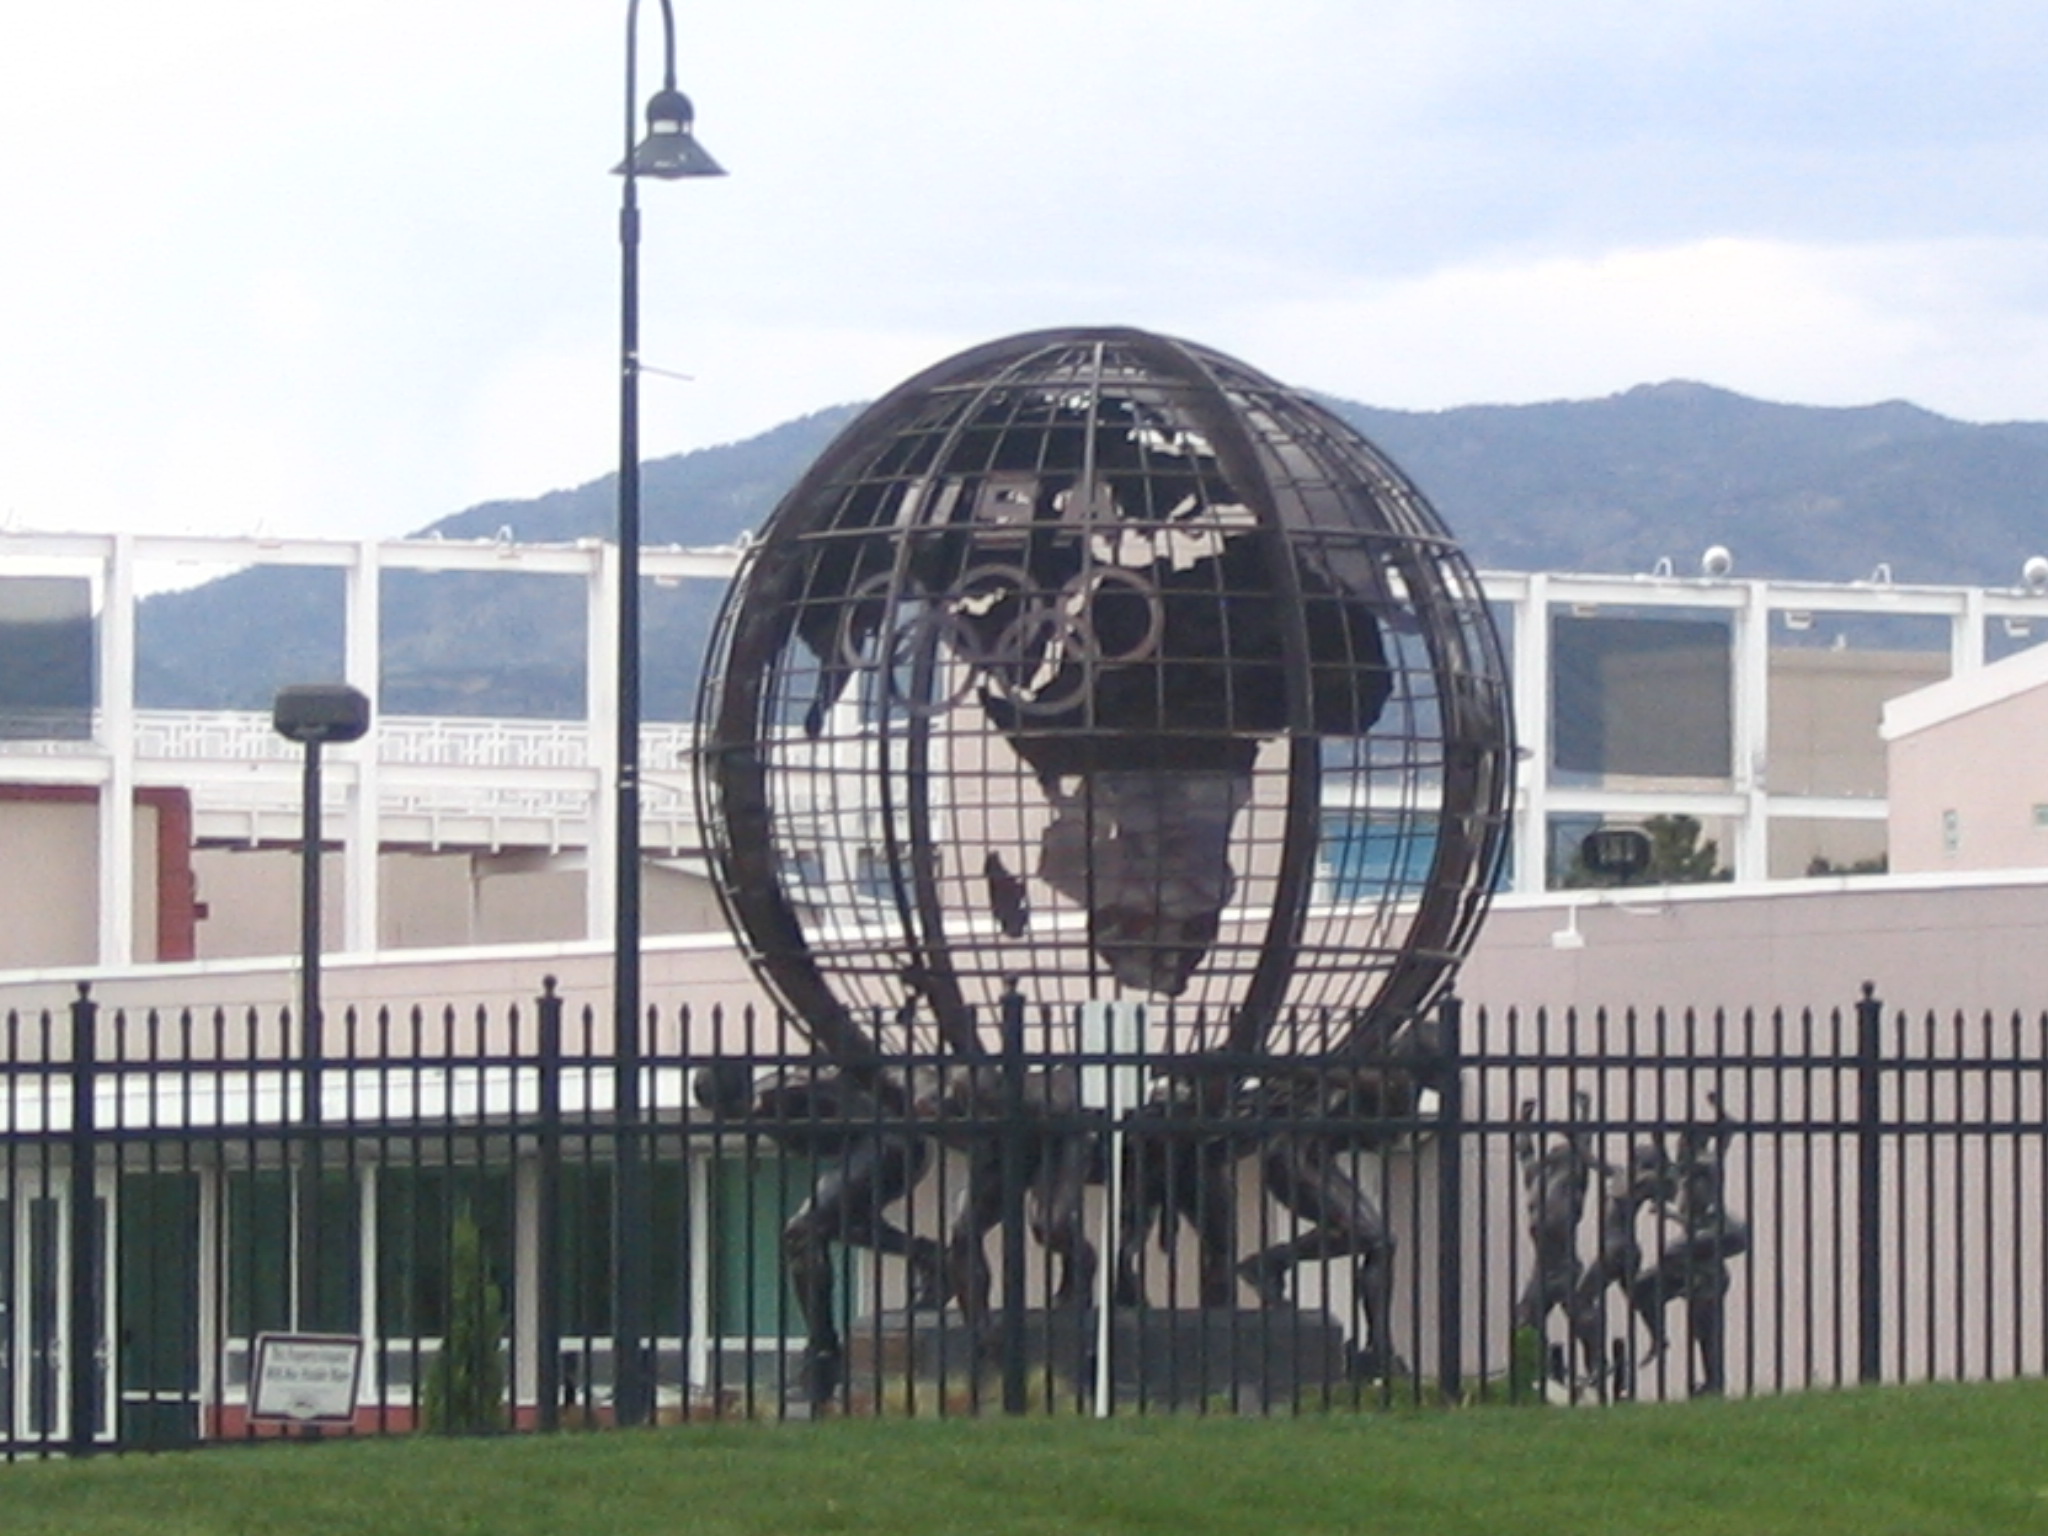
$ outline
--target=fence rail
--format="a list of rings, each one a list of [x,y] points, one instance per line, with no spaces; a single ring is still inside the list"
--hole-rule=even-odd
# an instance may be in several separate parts
[[[609,1051],[609,1012],[569,1004],[549,982],[531,1006],[497,1013],[414,1010],[329,1019],[308,1059],[290,1014],[103,1012],[83,990],[70,1010],[0,1019],[0,1447],[11,1457],[262,1435],[853,1413],[1196,1409],[1268,1412],[1448,1399],[1598,1400],[2048,1372],[2048,1017],[1889,1016],[1872,990],[1828,1014],[1465,1013],[1455,1001],[1344,1062],[1175,1056],[1162,1019],[1115,1046],[1012,997],[977,1060],[912,1055],[867,1069],[823,1063],[789,1021],[766,1014],[651,1009],[632,1080]],[[341,1413],[278,1390],[275,1342],[310,1337],[360,1363]]]

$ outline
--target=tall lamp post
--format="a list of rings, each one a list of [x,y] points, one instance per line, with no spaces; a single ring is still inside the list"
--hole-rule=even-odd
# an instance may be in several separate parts
[[[664,84],[646,103],[646,137],[637,135],[637,0],[629,0],[627,20],[624,160],[615,168],[623,187],[619,229],[621,252],[620,452],[617,516],[619,566],[617,612],[614,1000],[616,1151],[612,1229],[614,1268],[614,1415],[619,1424],[644,1424],[652,1418],[654,1386],[648,1346],[652,1282],[647,1230],[646,1173],[639,1140],[641,1039],[640,902],[640,460],[638,424],[638,178],[669,179],[724,175],[723,170],[694,139],[692,103],[676,87],[674,18],[671,0],[662,0]]]
[[[370,702],[362,692],[347,684],[305,684],[283,687],[273,699],[273,729],[304,747],[301,841],[301,956],[298,1027],[301,1068],[300,1122],[306,1140],[301,1155],[295,1252],[297,1275],[294,1289],[296,1326],[302,1330],[318,1326],[321,1261],[319,1222],[321,1143],[321,1079],[325,1056],[320,974],[322,917],[321,892],[322,815],[321,754],[323,745],[353,742],[365,735],[370,725]]]

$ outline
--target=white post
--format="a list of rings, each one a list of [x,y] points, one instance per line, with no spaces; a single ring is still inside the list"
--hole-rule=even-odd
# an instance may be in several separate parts
[[[1519,803],[1515,810],[1513,888],[1519,893],[1540,893],[1545,889],[1549,842],[1548,779],[1550,768],[1550,617],[1549,580],[1543,573],[1529,575],[1524,598],[1513,610],[1512,664],[1516,743],[1521,758],[1516,775]]]
[[[1733,616],[1732,774],[1735,790],[1744,797],[1744,810],[1734,838],[1733,874],[1737,882],[1763,881],[1769,875],[1769,749],[1770,613],[1767,583],[1755,581],[1746,584],[1745,604]]]
[[[1986,593],[1982,587],[1972,587],[1965,591],[1962,611],[1951,618],[1950,654],[1952,676],[1961,676],[1980,670],[1985,664]]]
[[[344,680],[371,699],[372,731],[359,745],[348,749],[353,776],[345,826],[342,948],[357,953],[382,949],[379,870],[382,832],[379,731],[381,720],[381,568],[378,542],[374,539],[361,541],[345,574]]]
[[[97,961],[103,965],[129,965],[136,960],[134,909],[137,842],[135,809],[136,773],[134,706],[136,665],[134,565],[135,545],[132,534],[114,534],[109,547],[102,590],[99,696],[101,745],[107,753],[107,770],[98,801],[99,839]],[[156,960],[153,936],[148,958]],[[149,867],[154,873],[156,861],[153,848]]]
[[[1145,1038],[1145,1015],[1142,1003],[1090,1001],[1080,1007],[1078,1025],[1080,1053],[1080,1098],[1083,1109],[1105,1111],[1108,1123],[1107,1172],[1096,1279],[1095,1416],[1106,1419],[1112,1409],[1112,1294],[1119,1258],[1126,1115],[1140,1103],[1143,1072],[1136,1059]]]

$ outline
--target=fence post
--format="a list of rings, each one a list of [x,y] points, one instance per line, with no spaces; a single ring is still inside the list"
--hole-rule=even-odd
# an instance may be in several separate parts
[[[1865,981],[1857,1008],[1858,1032],[1857,1067],[1859,1381],[1875,1384],[1882,1376],[1882,1098],[1881,1087],[1882,1003],[1876,998],[1874,982]]]
[[[97,1004],[91,999],[89,984],[79,983],[71,1009],[72,1114],[69,1154],[70,1313],[67,1343],[68,1379],[69,1454],[76,1456],[92,1454],[100,1419],[99,1349],[101,1317],[106,1291],[96,1207],[95,1173],[97,1133],[95,1097],[97,1069]]]
[[[557,992],[557,977],[547,974],[537,1006],[538,1038],[538,1162],[535,1219],[537,1253],[535,1311],[536,1385],[539,1428],[554,1431],[560,1425],[561,1363],[559,1188],[561,1127],[562,999]]]
[[[1025,1109],[1024,997],[1012,978],[1001,998],[1001,1127],[1000,1158],[1002,1201],[1001,1262],[1004,1294],[1001,1339],[1003,1411],[1008,1414],[1022,1414],[1027,1410],[1024,1300],[1026,1260],[1024,1221],[1025,1171],[1024,1119]]]
[[[1437,1291],[1438,1327],[1438,1379],[1444,1401],[1454,1403],[1462,1397],[1462,1235],[1464,1110],[1463,1106],[1462,1001],[1454,994],[1446,994],[1439,1004],[1440,1098],[1436,1139],[1438,1158],[1437,1224],[1438,1250]]]

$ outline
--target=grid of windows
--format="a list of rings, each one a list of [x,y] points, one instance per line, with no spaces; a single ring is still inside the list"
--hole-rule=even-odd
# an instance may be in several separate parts
[[[227,1334],[241,1341],[271,1331],[358,1332],[363,1326],[363,1179],[369,1178],[375,1309],[372,1331],[389,1345],[440,1338],[447,1326],[453,1230],[463,1211],[477,1224],[488,1273],[512,1314],[518,1298],[518,1222],[532,1219],[512,1167],[384,1167],[325,1170],[321,1186],[319,1283],[311,1316],[297,1317],[294,1308],[296,1179],[289,1168],[241,1169],[225,1175],[223,1244]],[[707,1319],[715,1336],[752,1339],[788,1337],[801,1332],[800,1315],[783,1277],[779,1237],[784,1223],[810,1193],[815,1171],[807,1160],[738,1153],[709,1159],[703,1227],[708,1234]],[[612,1173],[605,1165],[575,1162],[560,1167],[556,1195],[556,1239],[551,1248],[563,1337],[601,1343],[612,1332]],[[662,1337],[686,1337],[695,1332],[690,1258],[694,1241],[688,1164],[669,1158],[648,1169],[655,1328]],[[849,1309],[859,1293],[851,1261],[841,1265],[839,1293]]]

